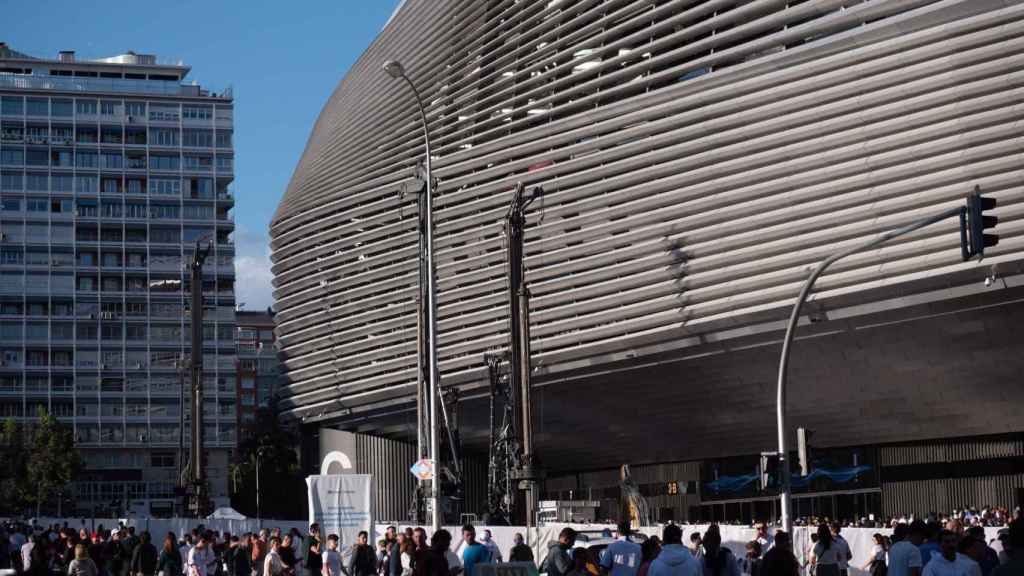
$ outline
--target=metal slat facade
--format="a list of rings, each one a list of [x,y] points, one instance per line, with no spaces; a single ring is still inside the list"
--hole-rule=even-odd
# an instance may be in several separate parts
[[[380,69],[386,58],[401,58],[427,101],[439,186],[435,201],[440,344],[439,362],[445,384],[478,386],[482,354],[507,345],[507,305],[504,239],[500,224],[516,181],[543,186],[547,194],[531,210],[526,237],[533,359],[543,378],[556,380],[576,368],[642,356],[656,347],[727,338],[752,326],[784,318],[808,267],[827,254],[959,202],[977,184],[998,200],[1000,243],[985,260],[1013,271],[1024,258],[1024,171],[1021,167],[1024,62],[1024,3],[1014,0],[737,1],[573,0],[536,1],[408,0],[344,78],[322,112],[271,225],[278,331],[286,389],[280,404],[286,415],[309,422],[357,419],[411,401],[416,373],[416,205],[413,174],[424,150],[414,102],[406,87]],[[935,227],[841,262],[818,282],[816,307],[860,305],[978,281],[975,263],[960,263],[956,227]]]
[[[916,481],[883,483],[882,490],[883,514],[890,517],[898,517],[909,514],[923,516],[933,512],[946,512],[971,506],[980,508],[987,506],[1005,506],[1012,510],[1017,502],[1018,491],[1024,488],[1024,474],[976,478],[936,479]]]
[[[1024,457],[1024,437],[1014,437],[994,439],[970,439],[937,441],[891,446],[883,446],[878,449],[881,467],[952,462],[960,462],[993,458]]]

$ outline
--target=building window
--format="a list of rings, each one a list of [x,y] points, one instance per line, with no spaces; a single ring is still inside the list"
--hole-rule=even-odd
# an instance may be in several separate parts
[[[161,121],[178,121],[180,116],[178,106],[166,106],[150,105],[149,116],[150,120]]]
[[[49,116],[49,102],[45,99],[28,98],[26,105],[27,114],[33,116]]]
[[[56,99],[51,101],[51,112],[53,117],[71,117],[73,114],[73,106],[71,100],[60,100]]]
[[[210,107],[198,106],[183,106],[182,116],[186,119],[194,119],[207,120],[212,118],[212,110]]]
[[[176,464],[175,452],[151,452],[151,466],[155,468],[174,468]]]
[[[24,110],[23,104],[24,100],[20,97],[3,97],[0,101],[0,113],[7,115],[22,115]]]
[[[23,150],[19,149],[6,149],[0,152],[0,164],[11,166],[19,166],[24,165],[25,155]]]
[[[151,145],[166,146],[179,146],[179,133],[177,129],[159,128],[152,128],[149,136]]]
[[[151,155],[150,158],[150,168],[154,170],[170,170],[175,171],[179,170],[180,164],[180,160],[179,156]]]
[[[97,104],[95,100],[76,100],[76,109],[77,115],[97,115]]]
[[[212,132],[204,130],[185,130],[183,136],[183,145],[187,147],[201,147],[208,148],[213,146],[213,136]]]
[[[127,102],[125,106],[126,106],[126,116],[132,117],[130,121],[134,120],[134,117],[139,117],[141,118],[145,116],[145,110],[146,104],[143,102]]]

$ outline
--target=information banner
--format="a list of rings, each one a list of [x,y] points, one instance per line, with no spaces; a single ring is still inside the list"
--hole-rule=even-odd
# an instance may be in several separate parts
[[[365,530],[373,537],[374,533],[374,502],[375,498],[372,475],[358,474],[344,474],[340,475],[315,475],[307,477],[310,523],[319,523],[321,534],[325,537],[331,534],[336,534],[340,537],[343,551],[355,543],[358,533]]]

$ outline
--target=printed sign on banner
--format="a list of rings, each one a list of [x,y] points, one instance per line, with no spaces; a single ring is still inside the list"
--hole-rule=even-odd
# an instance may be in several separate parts
[[[374,492],[372,475],[358,474],[343,474],[341,475],[316,475],[307,477],[310,523],[319,523],[322,535],[337,534],[340,538],[343,546],[348,547],[355,543],[359,532],[364,530],[374,535]]]

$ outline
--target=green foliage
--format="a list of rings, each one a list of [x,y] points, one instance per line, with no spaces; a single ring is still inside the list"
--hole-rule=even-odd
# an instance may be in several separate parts
[[[44,505],[59,493],[68,488],[82,468],[81,459],[75,447],[70,429],[60,423],[43,409],[38,412],[39,422],[34,428],[27,468],[29,483],[31,487],[29,500],[38,506]]]
[[[10,512],[20,512],[32,505],[38,510],[47,505],[60,493],[68,490],[82,467],[80,456],[74,444],[71,429],[40,408],[37,421],[23,427],[11,418],[5,421],[0,432],[0,459],[5,463],[0,469],[0,508]]]
[[[259,515],[264,518],[289,519],[306,519],[306,487],[298,457],[299,437],[295,432],[281,426],[275,414],[265,409],[257,413],[256,419],[239,444],[235,460],[230,469],[230,482],[232,506],[247,516],[257,517],[256,490],[257,453],[259,465],[259,490],[260,496]]]
[[[25,508],[27,503],[24,496],[28,489],[27,468],[27,454],[22,426],[12,418],[8,418],[0,431],[0,459],[4,464],[0,469],[0,509],[9,513],[18,512]]]

